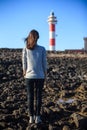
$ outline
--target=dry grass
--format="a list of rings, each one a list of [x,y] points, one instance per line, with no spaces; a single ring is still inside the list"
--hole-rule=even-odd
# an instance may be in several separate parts
[[[47,54],[48,57],[56,57],[54,58],[59,57],[71,57],[75,58],[73,57],[77,58],[75,57],[79,58],[83,58],[87,57],[87,54],[79,54],[81,53],[73,54],[65,54],[61,53],[59,54],[55,54],[51,53],[53,54]]]

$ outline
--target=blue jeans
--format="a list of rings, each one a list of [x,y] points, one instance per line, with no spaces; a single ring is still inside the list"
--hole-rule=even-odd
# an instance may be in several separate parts
[[[30,117],[31,116],[36,115],[36,116],[40,115],[40,113],[42,102],[42,91],[44,84],[44,79],[29,79],[27,78],[25,79],[27,91],[28,104]],[[35,102],[35,106],[34,104]]]

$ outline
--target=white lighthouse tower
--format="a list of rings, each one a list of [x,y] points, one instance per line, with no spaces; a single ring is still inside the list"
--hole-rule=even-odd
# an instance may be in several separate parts
[[[57,19],[54,15],[54,12],[51,12],[49,18],[48,16],[49,29],[49,47],[50,51],[54,51],[55,49],[55,40],[56,42],[55,37],[55,24],[57,23]]]

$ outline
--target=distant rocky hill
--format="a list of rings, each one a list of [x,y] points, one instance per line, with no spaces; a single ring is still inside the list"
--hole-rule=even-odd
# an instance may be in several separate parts
[[[42,116],[43,123],[39,125],[34,124],[30,125],[29,125],[28,121],[29,119],[27,99],[26,89],[25,85],[25,81],[22,72],[22,49],[9,49],[3,48],[1,49],[0,50],[0,130],[46,130],[87,130],[87,54],[76,53],[72,54],[63,52],[51,52],[47,51],[47,64],[48,62],[47,78],[46,78],[43,90],[43,104],[41,112]]]

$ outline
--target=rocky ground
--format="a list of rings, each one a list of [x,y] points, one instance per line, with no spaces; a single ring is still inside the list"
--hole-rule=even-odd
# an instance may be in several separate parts
[[[22,56],[22,50],[20,49],[0,49],[0,130],[87,130],[87,54],[69,54],[54,52],[56,53],[47,52],[47,59],[48,65],[47,78],[46,78],[43,90],[43,103],[41,111],[43,123],[38,125],[34,124],[31,125],[27,122],[29,122],[29,118],[27,100],[27,96],[26,92],[25,83],[22,73],[22,64],[21,60]]]

